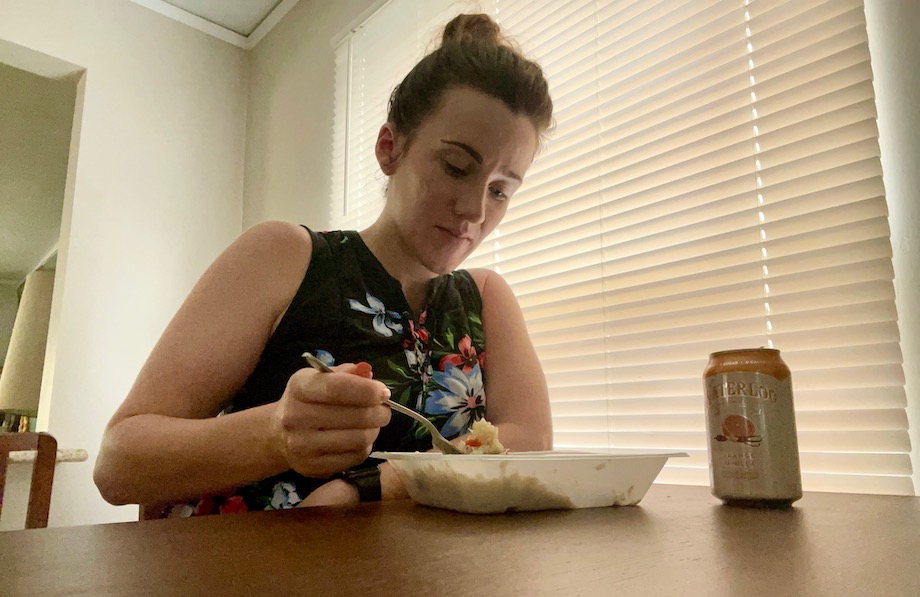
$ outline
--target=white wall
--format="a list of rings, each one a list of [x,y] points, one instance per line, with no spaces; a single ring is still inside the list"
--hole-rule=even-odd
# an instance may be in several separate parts
[[[913,452],[915,490],[920,496],[920,35],[920,3],[916,0],[864,0],[877,105],[882,167],[889,208],[898,313],[909,407],[908,412]]]
[[[63,448],[87,448],[90,462],[58,466],[50,522],[52,526],[135,519],[136,507],[114,508],[104,503],[92,481],[91,472],[104,425],[125,396],[138,371],[172,314],[210,261],[239,233],[241,227],[247,79],[244,52],[126,0],[0,0],[0,38],[87,69],[77,110],[82,116],[75,169],[71,171],[64,223],[53,310],[61,319],[49,332],[49,355],[54,376],[43,386],[42,409],[47,426]]]
[[[243,224],[244,228],[265,220],[278,219],[302,223],[321,229],[328,227],[333,113],[334,53],[330,41],[369,9],[380,3],[375,0],[301,0],[281,22],[250,53],[250,84],[247,135],[247,151]]]

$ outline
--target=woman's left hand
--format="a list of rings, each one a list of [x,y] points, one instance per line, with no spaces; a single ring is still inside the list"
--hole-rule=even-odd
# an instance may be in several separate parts
[[[360,503],[360,499],[356,488],[342,479],[335,479],[320,486],[305,498],[297,507],[330,506],[348,506]],[[402,483],[389,463],[382,463],[380,467],[380,476],[382,500],[390,500],[405,499],[409,497]]]
[[[357,489],[352,485],[341,479],[335,479],[320,486],[307,496],[297,507],[332,506],[343,506],[356,505],[360,503],[359,495]]]

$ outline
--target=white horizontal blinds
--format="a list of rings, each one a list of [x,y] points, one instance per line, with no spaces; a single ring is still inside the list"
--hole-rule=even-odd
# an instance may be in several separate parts
[[[374,154],[375,143],[380,126],[386,122],[388,100],[393,89],[430,48],[433,37],[451,14],[447,0],[416,2],[412,0],[390,0],[336,48],[336,71],[333,157],[333,193],[331,227],[341,229],[363,229],[375,220],[383,206],[386,177],[381,173]]]
[[[351,86],[349,71],[351,60],[351,50],[350,39],[347,38],[335,48],[335,81],[333,93],[333,126],[331,176],[331,192],[329,220],[332,227],[337,227],[347,216],[348,204],[346,200],[350,186],[347,182],[349,178],[348,157],[349,94]]]
[[[703,423],[700,374],[713,339],[729,346],[765,343],[755,222],[753,218],[748,83],[740,81],[726,94],[733,73],[747,70],[741,11],[737,5],[684,3],[500,2],[496,13],[502,23],[541,62],[551,84],[558,126],[543,155],[535,162],[500,228],[500,249],[490,256],[518,295],[551,387],[557,446],[561,448],[653,447],[670,443],[675,432],[693,430]],[[709,25],[718,33],[704,39],[692,34]],[[731,306],[733,319],[727,321],[719,303]],[[753,282],[739,287],[734,281],[746,275]]]
[[[887,220],[876,136],[874,102],[861,1],[575,1],[493,0],[496,18],[545,68],[556,105],[557,131],[529,172],[498,231],[466,264],[496,267],[516,291],[550,384],[557,448],[669,448],[689,451],[692,458],[671,462],[660,481],[708,484],[701,376],[709,351],[774,344],[793,369],[805,489],[913,494],[903,379],[894,305]]]
[[[862,1],[767,2],[760,0],[748,6],[752,49],[756,138],[755,155],[758,180],[758,217],[762,220],[765,310],[772,343],[780,349],[793,372],[804,469],[809,487],[830,490],[913,494],[905,393],[892,279],[890,242],[877,139],[876,116]]]
[[[624,20],[611,10],[609,40],[600,50],[604,85],[601,92],[604,186],[603,230],[608,377],[608,441],[614,446],[643,448],[664,447],[690,451],[703,445],[702,459],[674,460],[660,481],[708,484],[700,378],[707,354],[715,350],[765,344],[756,219],[752,213],[754,182],[752,171],[749,84],[746,79],[747,59],[741,2],[663,4]],[[694,433],[700,439],[688,442]]]
[[[557,129],[533,165],[501,225],[464,266],[496,268],[515,289],[549,382],[557,448],[666,448],[690,452],[691,458],[672,461],[658,479],[665,482],[708,484],[701,374],[710,351],[768,344],[780,348],[793,373],[805,489],[913,494],[900,352],[892,287],[891,253],[878,152],[874,102],[862,4],[860,0],[719,0],[482,0],[504,27],[545,68],[556,108]],[[410,51],[391,47],[411,37],[407,12],[374,17],[352,40],[348,151],[350,201],[379,200],[381,179],[366,174],[378,171],[371,151],[386,97]],[[452,15],[434,11],[424,36]],[[374,22],[393,27],[382,46]],[[394,0],[386,8],[413,4]]]
[[[605,411],[607,402],[606,380],[603,275],[601,232],[602,173],[597,162],[599,131],[596,102],[597,90],[595,71],[597,18],[594,0],[499,2],[495,2],[496,17],[527,53],[538,58],[549,81],[555,105],[556,129],[528,172],[524,185],[512,200],[505,218],[494,235],[493,246],[487,241],[466,265],[472,267],[492,263],[511,285],[521,305],[551,389],[557,445],[584,447],[582,443],[561,441],[568,429],[581,438],[593,430],[602,431],[595,447],[607,447]],[[594,417],[573,418],[567,408],[572,402],[599,407]]]

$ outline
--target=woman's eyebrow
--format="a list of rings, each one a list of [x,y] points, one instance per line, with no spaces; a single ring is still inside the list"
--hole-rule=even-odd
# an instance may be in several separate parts
[[[463,150],[471,156],[477,163],[482,164],[483,159],[480,153],[470,146],[466,144],[461,142],[442,139],[442,143],[448,144],[459,148]]]
[[[453,141],[445,139],[441,139],[442,143],[458,147],[470,155],[477,163],[482,164],[483,160],[481,154],[472,147],[467,144],[457,141]],[[503,171],[502,174],[521,183],[522,181],[522,177],[511,171]]]

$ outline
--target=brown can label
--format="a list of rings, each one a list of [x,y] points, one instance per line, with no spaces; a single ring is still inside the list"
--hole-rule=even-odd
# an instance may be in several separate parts
[[[801,480],[790,376],[780,380],[766,374],[748,371],[719,373],[705,379],[707,402],[707,428],[709,439],[710,466],[713,494],[723,499],[798,499],[801,495]]]

